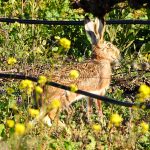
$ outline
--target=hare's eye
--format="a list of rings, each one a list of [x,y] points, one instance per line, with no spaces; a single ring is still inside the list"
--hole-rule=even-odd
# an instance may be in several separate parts
[[[111,57],[112,59],[116,59],[112,56]]]

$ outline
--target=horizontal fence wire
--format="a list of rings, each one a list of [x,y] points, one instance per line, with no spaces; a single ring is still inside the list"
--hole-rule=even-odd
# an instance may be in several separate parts
[[[122,106],[129,107],[134,107],[134,106],[139,108],[150,109],[150,104],[149,104],[143,103],[145,102],[138,104],[140,103],[133,103],[125,101],[123,102],[124,101],[119,101],[114,99],[103,96],[98,95],[90,93],[86,91],[80,90],[80,89],[75,92],[76,93],[90,97],[96,99],[109,103]],[[6,78],[15,79],[19,79],[23,80],[26,79],[30,80],[34,82],[37,82],[38,80],[38,78],[30,76],[21,75],[17,74],[8,74],[0,73],[0,78]],[[58,83],[54,82],[47,82],[46,84],[50,86],[51,86],[62,89],[69,91],[71,91],[71,88],[68,86],[62,85]]]
[[[84,23],[84,21],[57,21],[41,20],[36,20],[20,19],[16,19],[4,18],[0,18],[0,22],[12,23],[19,22],[17,23],[28,24],[38,24],[53,25],[83,25]],[[106,24],[150,24],[150,20],[106,20]]]

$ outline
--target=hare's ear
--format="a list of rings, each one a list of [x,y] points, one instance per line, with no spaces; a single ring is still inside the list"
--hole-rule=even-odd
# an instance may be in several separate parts
[[[86,32],[90,37],[92,44],[96,45],[97,43],[97,38],[95,32],[95,23],[92,21],[87,17],[86,16],[84,23],[85,30]]]
[[[95,21],[95,32],[97,36],[99,41],[103,42],[104,33],[105,29],[105,23],[103,18],[101,19],[96,18]]]

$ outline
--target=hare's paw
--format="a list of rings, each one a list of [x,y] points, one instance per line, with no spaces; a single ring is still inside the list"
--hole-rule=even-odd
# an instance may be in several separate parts
[[[51,120],[48,115],[44,117],[42,121],[43,121],[43,123],[49,127],[53,126],[52,125]]]

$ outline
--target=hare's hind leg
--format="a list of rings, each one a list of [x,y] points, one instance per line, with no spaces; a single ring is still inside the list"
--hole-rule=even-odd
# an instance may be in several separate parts
[[[60,121],[59,117],[61,109],[59,108],[60,109],[55,109],[51,110],[48,114],[47,112],[47,115],[49,119],[50,120],[56,125],[60,127],[65,127],[66,125],[62,122]]]
[[[50,127],[52,126],[51,120],[48,115],[47,116],[46,109],[45,108],[41,108],[40,111],[39,115],[34,119],[35,120],[30,121],[30,124],[34,126],[35,125],[39,122],[41,122],[41,121],[45,124]]]
[[[87,103],[87,117],[90,122],[90,118],[93,111],[93,98],[89,97]]]

